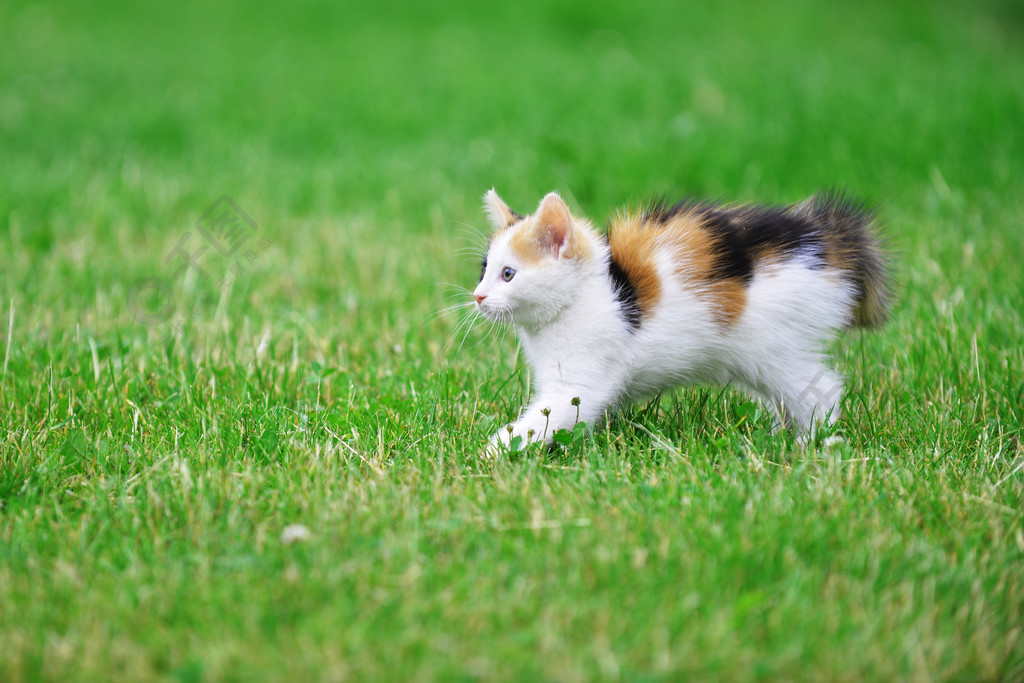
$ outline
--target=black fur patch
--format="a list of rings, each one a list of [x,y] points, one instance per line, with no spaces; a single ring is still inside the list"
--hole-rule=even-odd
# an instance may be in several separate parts
[[[791,253],[799,250],[821,258],[823,254],[821,236],[812,222],[778,207],[747,207],[739,209],[727,209],[707,212],[706,225],[716,239],[716,263],[712,272],[714,277],[741,279],[745,284],[752,278],[754,264],[760,255],[770,250]]]
[[[703,223],[711,238],[714,261],[710,274],[713,279],[738,279],[747,284],[752,279],[755,264],[762,255],[769,252],[790,253],[800,251],[819,258],[823,257],[823,241],[819,228],[810,217],[795,212],[789,207],[755,206],[724,207],[708,202],[697,202],[686,200],[671,206],[660,204],[653,207],[647,213],[648,220],[664,223],[681,214],[688,214],[703,218]]]
[[[637,293],[627,274],[614,259],[609,258],[609,275],[612,281],[614,292],[620,306],[620,312],[630,329],[635,330],[640,326],[641,312],[637,299]]]

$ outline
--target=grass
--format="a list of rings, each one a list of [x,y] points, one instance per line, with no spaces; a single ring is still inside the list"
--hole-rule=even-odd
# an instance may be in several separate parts
[[[225,2],[3,4],[0,13],[0,345],[0,680],[465,679],[1021,679],[1024,675],[1024,498],[1022,296],[1024,137],[1024,14],[1008,2],[722,3],[704,6],[543,3],[504,6],[383,3],[360,9],[310,1],[268,7]],[[830,452],[801,450],[728,389],[692,388],[631,408],[569,448],[486,462],[481,444],[524,400],[529,380],[511,339],[474,329],[463,343],[454,315],[435,315],[476,280],[482,192],[493,185],[522,212],[553,188],[599,222],[622,204],[665,193],[790,202],[833,183],[879,205],[898,264],[899,303],[887,328],[841,341],[836,362],[850,382],[840,429],[847,444]],[[187,273],[172,250],[201,248],[196,222],[225,194],[257,224],[252,240],[230,258],[209,249]],[[292,523],[309,529],[306,541],[281,542]]]

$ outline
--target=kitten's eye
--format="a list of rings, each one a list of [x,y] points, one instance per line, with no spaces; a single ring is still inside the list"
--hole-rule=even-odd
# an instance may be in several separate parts
[[[502,278],[507,282],[512,280],[516,273],[516,270],[510,267],[505,267],[502,273]]]
[[[486,272],[487,265],[487,261],[486,257],[485,257],[482,262],[480,276],[479,280],[482,281],[484,276]]]

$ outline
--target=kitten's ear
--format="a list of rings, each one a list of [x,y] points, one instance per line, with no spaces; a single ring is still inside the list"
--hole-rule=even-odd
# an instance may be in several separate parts
[[[536,226],[540,232],[539,236],[542,243],[556,258],[560,255],[570,236],[572,225],[572,217],[566,204],[557,193],[552,192],[544,197],[535,215]]]
[[[492,187],[484,196],[484,207],[495,229],[499,231],[509,227],[523,218],[509,208],[507,204],[497,195],[496,191]]]

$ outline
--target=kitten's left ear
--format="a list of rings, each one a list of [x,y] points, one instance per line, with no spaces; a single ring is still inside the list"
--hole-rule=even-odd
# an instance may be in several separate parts
[[[509,208],[507,204],[497,195],[496,191],[492,188],[484,195],[484,206],[495,229],[499,231],[504,230],[523,218]]]
[[[569,239],[572,226],[572,217],[567,205],[557,193],[552,192],[544,197],[535,215],[537,230],[541,231],[540,240],[557,258],[561,253]]]

